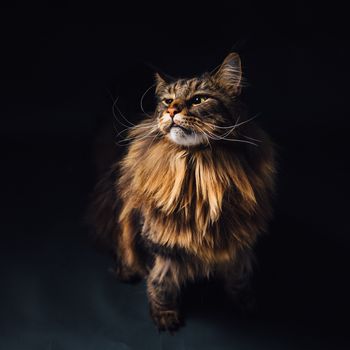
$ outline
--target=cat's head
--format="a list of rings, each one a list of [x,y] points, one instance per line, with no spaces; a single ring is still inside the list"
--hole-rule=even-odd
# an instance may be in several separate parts
[[[235,97],[240,94],[242,80],[241,63],[238,53],[230,53],[223,62],[218,70],[213,73],[206,73],[199,77],[188,79],[168,79],[156,73],[156,93],[158,100],[156,114],[159,131],[173,143],[183,146],[194,146],[208,143],[214,140],[218,140],[223,139],[224,135],[233,131],[232,127],[237,121],[233,115],[235,108]]]

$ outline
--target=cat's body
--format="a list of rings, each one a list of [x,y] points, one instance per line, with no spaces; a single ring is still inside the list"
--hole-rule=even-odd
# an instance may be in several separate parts
[[[181,287],[188,282],[201,278],[220,277],[232,294],[236,294],[246,283],[252,268],[252,249],[258,235],[266,229],[267,222],[271,215],[271,198],[274,182],[274,163],[273,148],[267,135],[251,121],[247,119],[235,98],[239,92],[240,78],[232,62],[237,63],[238,55],[230,54],[214,77],[209,75],[198,78],[167,83],[158,76],[157,94],[160,102],[153,118],[148,118],[131,130],[129,136],[132,140],[126,155],[100,182],[96,189],[94,201],[96,229],[100,234],[110,233],[114,238],[117,261],[116,273],[120,279],[127,281],[146,276],[151,315],[159,329],[175,330],[179,325],[180,319],[178,310]]]

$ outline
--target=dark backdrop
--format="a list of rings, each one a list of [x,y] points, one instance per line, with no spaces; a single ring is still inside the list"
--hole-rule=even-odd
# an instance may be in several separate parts
[[[1,159],[1,289],[0,348],[7,349],[276,349],[347,348],[349,297],[348,158],[348,69],[349,55],[346,11],[335,3],[307,5],[300,0],[271,5],[246,1],[226,4],[204,2],[192,5],[173,2],[156,5],[131,3],[126,7],[116,2],[113,7],[38,8],[24,7],[2,8],[0,16],[1,74],[0,135]],[[205,284],[191,288],[185,297],[187,324],[176,336],[157,334],[148,316],[145,285],[130,286],[119,284],[107,271],[112,262],[110,257],[96,250],[89,239],[83,220],[89,194],[96,179],[93,148],[110,135],[114,136],[123,129],[112,112],[113,101],[119,96],[118,106],[128,119],[136,121],[141,111],[139,103],[143,93],[153,82],[153,66],[175,76],[186,76],[213,69],[231,50],[240,52],[248,85],[243,94],[253,113],[261,113],[258,121],[271,135],[279,148],[279,179],[275,218],[269,233],[257,246],[258,266],[254,281],[258,304],[255,314],[239,318],[226,303],[225,298],[215,286]],[[149,111],[154,103],[151,90],[145,97],[145,106]],[[123,152],[123,148],[114,147],[116,154]]]

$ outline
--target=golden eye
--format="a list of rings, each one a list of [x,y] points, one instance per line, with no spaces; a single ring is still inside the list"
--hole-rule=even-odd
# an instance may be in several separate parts
[[[192,98],[191,103],[193,105],[197,105],[202,103],[208,99],[208,97],[204,96],[196,96]]]
[[[174,100],[170,98],[166,98],[165,100],[164,98],[162,102],[167,106],[170,105],[173,101]]]

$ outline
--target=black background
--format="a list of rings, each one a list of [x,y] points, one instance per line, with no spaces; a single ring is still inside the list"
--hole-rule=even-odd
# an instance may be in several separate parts
[[[157,5],[129,3],[127,7],[117,3],[112,7],[93,6],[50,8],[17,7],[2,8],[0,16],[1,73],[0,136],[1,162],[1,307],[0,348],[7,349],[226,349],[344,348],[348,345],[349,273],[348,200],[349,196],[348,135],[348,73],[349,51],[345,9],[334,2],[323,5],[294,1],[270,4],[248,2],[223,4],[217,2],[192,4],[172,2]],[[145,285],[127,286],[115,281],[107,271],[112,262],[108,256],[96,251],[89,239],[83,220],[89,194],[96,179],[92,147],[103,124],[115,135],[123,129],[112,114],[113,100],[119,95],[118,107],[129,120],[136,121],[141,111],[139,104],[142,94],[153,82],[153,65],[173,76],[186,76],[214,69],[230,50],[240,52],[248,85],[242,97],[249,104],[252,114],[260,112],[258,121],[271,135],[278,146],[279,174],[276,214],[269,235],[261,239],[257,247],[258,265],[254,280],[258,303],[256,313],[242,320],[235,315],[216,286],[202,285],[192,288],[185,298],[187,326],[175,336],[157,334],[148,316]],[[150,110],[154,103],[151,92],[145,97],[145,107]],[[119,155],[124,149],[115,147]]]

